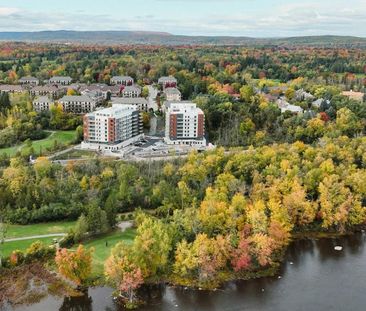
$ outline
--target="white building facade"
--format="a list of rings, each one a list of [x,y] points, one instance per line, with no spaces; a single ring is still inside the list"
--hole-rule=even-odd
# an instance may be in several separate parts
[[[203,111],[199,108],[197,108],[196,104],[189,102],[178,102],[176,103],[171,103],[167,109],[166,116],[165,139],[165,143],[174,145],[206,146],[205,131],[205,119]]]
[[[113,105],[112,107],[99,110],[85,115],[83,120],[84,140],[81,148],[88,149],[110,151],[116,151],[138,140],[143,135],[143,130],[142,119],[140,113],[135,106],[129,105]]]

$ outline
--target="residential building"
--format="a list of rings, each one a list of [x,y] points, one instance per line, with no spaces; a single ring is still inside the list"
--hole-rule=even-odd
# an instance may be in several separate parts
[[[134,84],[134,79],[132,77],[128,76],[115,76],[111,78],[110,83],[112,85],[119,85],[130,86]]]
[[[159,77],[158,84],[159,84],[163,86],[163,89],[171,87],[175,88],[177,85],[177,79],[175,77],[171,76],[164,76],[160,78]]]
[[[314,97],[311,93],[307,92],[303,89],[300,89],[295,92],[295,96],[296,100],[300,101],[309,100],[313,100],[314,98]]]
[[[60,99],[59,102],[62,106],[64,112],[69,112],[78,114],[82,114],[91,112],[95,110],[96,106],[96,102],[92,99],[90,97],[83,95],[79,95],[75,96],[65,96]]]
[[[43,86],[36,86],[31,89],[29,91],[32,96],[46,96],[44,95],[50,96],[54,98],[58,98],[66,93],[66,89],[65,88],[61,88],[53,85],[45,85]]]
[[[135,98],[140,96],[141,94],[141,88],[139,86],[133,85],[131,86],[125,86],[121,91],[121,96],[127,98]]]
[[[37,112],[47,111],[50,110],[51,105],[55,104],[54,103],[54,101],[50,98],[47,96],[42,96],[35,98],[33,101],[33,109]]]
[[[67,76],[55,76],[49,79],[49,84],[56,85],[64,85],[62,86],[70,85],[72,82],[72,78]]]
[[[21,93],[26,91],[23,87],[22,85],[0,85],[0,93]]]
[[[23,77],[19,79],[19,83],[22,85],[29,85],[34,86],[39,85],[39,79],[36,78],[31,76],[25,76],[27,77]]]
[[[282,97],[283,98],[278,99],[277,102],[276,101],[278,107],[280,108],[281,112],[282,113],[286,113],[284,112],[288,111],[294,114],[303,113],[303,109],[299,106],[293,105],[289,103]]]
[[[144,98],[138,97],[136,98],[113,98],[111,99],[112,105],[130,105],[134,106],[140,111],[147,111],[148,107],[148,101]]]
[[[171,103],[167,108],[166,117],[165,140],[166,144],[185,145],[206,146],[205,131],[205,119],[203,111],[191,102],[177,102],[175,103]]]
[[[329,101],[331,100],[322,99],[324,98],[320,98],[312,102],[312,106],[317,107],[315,108],[319,108],[323,105],[327,106],[328,108],[331,102]]]
[[[358,101],[363,102],[365,97],[365,93],[361,92],[357,92],[350,90],[351,91],[346,91],[342,92],[342,95],[354,100]]]
[[[164,93],[167,101],[181,101],[181,93],[178,89],[173,87],[168,87],[170,88],[165,88]]]
[[[104,100],[108,100],[112,97],[115,96],[119,96],[121,91],[121,87],[120,85],[116,85],[110,86],[106,84],[92,84],[88,85],[82,85],[79,89],[80,93],[82,94],[90,92],[95,92],[95,91],[102,94]]]
[[[143,135],[143,130],[142,119],[140,113],[135,106],[129,105],[113,105],[112,107],[99,110],[85,115],[83,119],[84,141],[82,144],[82,148],[87,149],[91,149],[112,151],[116,151],[138,140]]]

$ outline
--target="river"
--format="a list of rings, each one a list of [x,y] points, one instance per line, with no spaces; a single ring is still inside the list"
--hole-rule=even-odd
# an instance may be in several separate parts
[[[149,294],[155,297],[149,299],[148,304],[137,310],[142,311],[244,311],[248,310],[265,311],[303,311],[312,310],[316,311],[337,310],[342,310],[362,311],[366,309],[366,254],[365,243],[366,235],[360,233],[355,235],[334,239],[303,240],[293,242],[288,249],[285,259],[277,276],[247,281],[230,282],[221,289],[213,292],[186,290],[179,288],[166,287]],[[36,311],[57,310],[67,311],[76,310],[113,311],[122,310],[115,306],[110,296],[113,289],[105,288],[99,288],[89,289],[88,295],[79,298],[61,299],[49,297],[37,304],[31,306],[17,308],[16,310]],[[344,250],[340,251],[333,250],[336,245],[342,246]]]

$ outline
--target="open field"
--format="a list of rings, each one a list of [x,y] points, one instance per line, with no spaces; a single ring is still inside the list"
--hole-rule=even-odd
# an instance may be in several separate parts
[[[55,140],[60,144],[69,145],[74,141],[75,137],[75,131],[53,131],[47,138],[40,140],[32,141],[32,145],[35,151],[35,154],[38,155],[45,152],[47,148],[53,147]],[[11,147],[5,148],[0,149],[0,154],[6,153],[10,156],[14,156],[17,152],[22,150],[26,145],[25,143],[22,143]]]
[[[7,231],[6,238],[10,239],[11,238],[17,238],[30,236],[41,235],[61,233],[67,233],[70,229],[74,227],[76,221],[65,221],[63,222],[57,222],[43,223],[28,225],[7,225]]]
[[[68,151],[52,158],[52,160],[59,160],[78,159],[88,159],[93,158],[98,154],[94,151],[73,149],[73,150]]]
[[[25,240],[17,241],[7,242],[2,245],[2,252],[4,257],[8,256],[15,250],[25,251],[31,244],[37,241],[41,241],[42,242],[46,245],[51,245],[53,242],[54,237],[49,237],[47,238],[40,238]]]
[[[95,274],[101,274],[103,271],[105,259],[106,260],[110,254],[112,248],[118,243],[122,241],[128,243],[132,243],[135,236],[135,229],[130,228],[121,233],[120,229],[113,232],[96,238],[82,244],[87,248],[94,247],[93,259],[93,263],[94,267],[93,269]]]

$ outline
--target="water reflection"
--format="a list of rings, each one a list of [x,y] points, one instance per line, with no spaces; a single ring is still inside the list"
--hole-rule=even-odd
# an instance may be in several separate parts
[[[221,289],[213,292],[188,290],[180,287],[161,286],[149,288],[142,293],[148,303],[138,311],[234,311],[259,310],[264,311],[291,310],[357,310],[365,310],[366,268],[365,234],[360,234],[334,239],[303,240],[293,242],[287,251],[284,262],[280,268],[277,276],[246,281],[230,282]],[[107,287],[90,289],[83,297],[75,298],[66,298],[58,304],[58,308],[50,308],[51,305],[57,304],[57,300],[52,301],[48,300],[46,305],[38,304],[22,310],[36,311],[41,310],[79,311],[94,310],[122,311],[122,309],[114,304],[111,295],[113,290]],[[333,250],[336,245],[343,246],[342,251]]]

